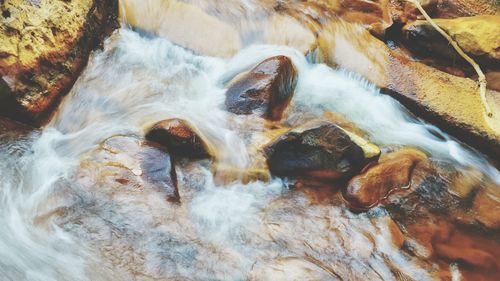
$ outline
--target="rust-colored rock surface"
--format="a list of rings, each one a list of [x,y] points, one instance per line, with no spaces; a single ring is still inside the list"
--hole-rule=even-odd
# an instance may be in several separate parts
[[[67,1],[51,0],[39,1],[5,0],[1,4],[0,27],[0,114],[10,116],[18,120],[39,125],[50,113],[60,98],[64,94],[71,88],[79,73],[86,64],[90,52],[101,43],[104,37],[117,26],[118,0],[99,0]]]
[[[374,165],[362,174],[357,176],[350,180],[346,189],[343,193],[344,198],[352,209],[357,210],[365,210],[374,207],[391,193],[399,189],[405,189],[410,188],[414,169],[421,163],[425,163],[428,157],[422,152],[415,149],[403,149],[403,150],[384,155],[378,164]]]
[[[297,72],[290,58],[283,56],[277,56],[266,59],[242,77],[238,77],[236,82],[232,83],[226,93],[226,99],[225,103],[227,110],[233,113],[246,115],[254,113],[260,114],[265,118],[271,120],[280,120],[286,108],[292,99],[297,81]]]
[[[195,127],[185,120],[174,118],[161,121],[155,124],[149,131],[146,136],[146,139],[153,141],[167,148],[170,153],[179,157],[198,158],[209,158],[214,156],[214,150],[201,135]]]

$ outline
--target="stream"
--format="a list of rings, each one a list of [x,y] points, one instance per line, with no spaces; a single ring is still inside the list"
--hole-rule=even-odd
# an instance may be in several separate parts
[[[484,156],[433,126],[415,117],[396,101],[355,74],[319,63],[299,50],[279,45],[249,44],[229,58],[202,56],[174,44],[166,39],[124,25],[105,41],[103,49],[93,53],[86,68],[49,123],[41,130],[13,137],[0,134],[0,272],[1,280],[291,280],[437,280],[441,279],[460,280],[477,271],[487,272],[482,280],[493,280],[494,270],[465,266],[467,273],[462,272],[462,263],[424,257],[416,251],[406,251],[397,246],[394,219],[405,229],[401,216],[395,219],[390,209],[380,206],[363,213],[352,212],[346,206],[337,188],[296,188],[292,179],[275,177],[265,180],[245,180],[236,172],[226,174],[217,167],[231,167],[238,172],[250,168],[262,154],[257,148],[272,139],[270,126],[257,115],[236,115],[224,110],[225,91],[230,80],[269,57],[283,55],[291,58],[299,74],[294,96],[282,124],[292,127],[334,111],[351,122],[385,153],[405,147],[417,148],[426,153],[433,165],[447,171],[446,175],[438,176],[448,184],[447,175],[467,172],[472,169],[482,174],[484,186],[498,196],[500,173]],[[92,160],[108,138],[120,136],[142,139],[152,124],[168,118],[180,118],[189,121],[212,143],[218,155],[216,168],[211,160],[174,159],[180,202],[167,201],[163,190],[139,181],[111,182],[100,172],[123,173],[123,167],[108,171],[101,169],[102,162]],[[496,254],[500,250],[498,238],[490,234],[480,235]],[[418,239],[409,239],[405,248],[418,248]],[[123,145],[135,149],[134,143],[126,139]],[[123,159],[131,168],[137,159]],[[440,198],[426,202],[440,207]],[[249,1],[242,1],[242,8],[251,9]],[[447,278],[438,274],[444,270],[450,274]],[[445,219],[446,224],[456,225],[452,219]]]

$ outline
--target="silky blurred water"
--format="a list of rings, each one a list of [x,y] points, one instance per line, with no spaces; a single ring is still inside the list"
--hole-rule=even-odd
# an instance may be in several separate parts
[[[400,272],[415,280],[431,280],[436,266],[404,254],[395,247],[388,226],[391,219],[382,207],[372,214],[353,214],[335,197],[327,204],[316,202],[303,191],[289,189],[286,181],[274,178],[267,182],[257,181],[245,184],[236,178],[224,184],[215,181],[210,161],[180,162],[176,165],[181,203],[168,203],[160,191],[146,187],[139,192],[126,190],[111,191],[104,186],[85,187],[78,179],[81,161],[107,138],[117,135],[143,135],[152,124],[163,119],[175,117],[186,119],[197,127],[217,149],[219,164],[244,169],[250,166],[255,156],[248,151],[254,138],[266,139],[264,122],[256,116],[236,116],[223,110],[225,85],[233,77],[271,56],[280,54],[291,57],[299,72],[299,81],[287,118],[291,122],[306,113],[310,116],[322,116],[325,112],[336,111],[367,133],[367,138],[385,150],[406,146],[417,147],[427,152],[434,161],[459,169],[473,167],[483,172],[494,182],[500,183],[500,174],[483,156],[459,143],[436,128],[414,118],[398,103],[352,73],[309,62],[300,51],[286,47],[267,45],[253,45],[226,59],[200,56],[173,44],[167,40],[121,28],[106,41],[104,49],[93,54],[87,67],[48,125],[39,132],[15,138],[1,138],[0,144],[0,275],[2,280],[287,280],[401,280]],[[251,7],[251,0],[241,4]]]

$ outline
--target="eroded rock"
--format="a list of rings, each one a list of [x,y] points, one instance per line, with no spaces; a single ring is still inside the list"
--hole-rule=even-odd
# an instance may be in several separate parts
[[[165,194],[169,201],[178,201],[179,199],[175,169],[168,154],[158,145],[152,142],[142,140],[134,136],[115,136],[104,141],[99,148],[87,155],[82,161],[77,178],[77,182],[88,188],[98,188],[110,195],[116,192],[140,192],[140,190],[147,188],[153,188]]]
[[[369,168],[366,172],[351,179],[346,189],[343,193],[344,198],[352,209],[359,210],[365,210],[374,207],[391,193],[399,189],[406,189],[410,187],[414,169],[421,163],[425,163],[428,157],[421,151],[413,149],[404,149],[384,156],[379,163]]]
[[[40,124],[56,104],[60,97],[69,90],[85,65],[91,51],[101,43],[104,37],[117,27],[118,1],[108,0],[63,1],[54,0],[37,1],[7,0],[2,1],[0,23],[0,113],[31,124]]]
[[[268,165],[272,173],[280,176],[301,177],[299,176],[311,177],[323,180],[335,180],[351,176],[358,172],[368,163],[377,160],[380,154],[380,150],[377,146],[346,130],[330,122],[322,121],[313,121],[301,127],[289,131],[267,146],[265,150]]]
[[[225,103],[227,110],[233,113],[247,115],[255,112],[270,120],[280,120],[286,108],[292,99],[297,81],[297,72],[290,58],[283,56],[277,56],[266,59],[250,71],[231,84],[230,88],[227,90]]]
[[[214,156],[214,149],[207,142],[202,135],[193,125],[186,121],[178,118],[174,118],[161,121],[155,124],[149,131],[146,136],[146,139],[153,141],[166,147],[171,154],[179,157],[196,158],[209,158]]]

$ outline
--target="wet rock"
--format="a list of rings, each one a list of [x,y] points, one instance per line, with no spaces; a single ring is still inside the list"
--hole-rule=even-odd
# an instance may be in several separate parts
[[[40,1],[4,0],[1,5],[0,26],[0,114],[9,116],[18,120],[38,125],[42,123],[56,105],[58,101],[71,87],[86,63],[90,52],[100,44],[105,36],[117,27],[118,1],[110,0],[64,1],[52,0]]]
[[[449,189],[451,193],[461,198],[465,199],[471,196],[471,195],[476,189],[480,187],[484,177],[481,172],[472,168],[470,168],[463,171],[457,172],[452,178],[450,182]]]
[[[174,0],[154,0],[145,2],[141,0],[128,0],[122,1],[124,10],[121,11],[121,17],[134,27],[147,31],[166,38],[179,45],[192,50],[197,53],[210,56],[229,57],[233,56],[241,47],[241,39],[238,30],[230,24],[205,12],[203,9],[196,5]],[[149,17],[145,18],[146,13]]]
[[[264,38],[263,40],[265,44],[283,45],[295,48],[305,54],[312,49],[316,39],[314,34],[308,28],[292,17],[280,14],[275,14],[268,18],[263,27]]]
[[[170,157],[158,144],[140,139],[134,136],[115,136],[104,141],[99,148],[91,152],[82,160],[77,177],[77,182],[87,188],[98,188],[111,196],[117,192],[139,192],[143,189],[148,188],[152,188],[160,192],[164,193],[169,201],[178,201],[179,199],[175,170]]]
[[[434,243],[433,247],[435,252],[438,256],[448,260],[461,262],[482,269],[492,269],[499,268],[500,264],[495,257],[499,254],[499,246],[498,242],[482,235],[463,231],[457,228],[451,234],[446,240],[434,238]]]
[[[472,209],[473,210],[475,219],[483,225],[491,229],[500,229],[500,186],[491,186],[493,187],[485,188],[481,189],[475,197]]]
[[[494,113],[493,118],[486,118],[477,87],[477,82],[471,79],[459,77],[446,73],[409,58],[407,54],[396,49],[390,49],[382,42],[374,37],[365,30],[359,27],[345,23],[333,22],[329,25],[326,25],[320,35],[318,59],[336,67],[341,67],[357,73],[364,77],[381,88],[383,92],[390,95],[398,100],[416,115],[423,118],[472,146],[494,157],[500,156],[500,96],[496,91],[488,90],[486,94],[488,102]]]
[[[330,122],[324,121],[313,121],[301,127],[292,130],[281,136],[265,148],[267,162],[271,172],[279,176],[283,176],[300,177],[300,176],[311,177],[323,180],[334,180],[348,177],[357,173],[368,163],[377,160],[380,154],[380,149],[376,146],[356,135]]]
[[[280,120],[286,108],[292,99],[297,81],[297,72],[290,58],[283,56],[277,56],[266,59],[250,71],[231,84],[230,88],[227,90],[225,103],[227,110],[233,113],[247,115],[256,112],[262,115],[264,118],[272,120]]]
[[[462,50],[470,55],[477,57],[483,57],[495,61],[500,60],[500,16],[494,16],[486,15],[482,16],[467,17],[452,19],[435,19],[434,22],[447,32],[462,49]],[[403,32],[407,41],[410,46],[422,49],[440,56],[445,56],[452,59],[457,57],[456,52],[446,39],[433,28],[429,22],[420,20],[408,24],[403,27]]]
[[[186,121],[181,119],[174,118],[158,122],[152,127],[146,135],[146,139],[153,141],[166,147],[171,154],[179,157],[196,158],[209,158],[214,156],[214,149],[207,142],[202,135],[193,125]]]
[[[375,206],[392,192],[402,189],[406,189],[410,188],[413,172],[419,164],[426,162],[427,156],[421,151],[413,149],[404,149],[384,156],[379,163],[369,168],[366,172],[351,179],[346,189],[343,193],[344,198],[352,209],[357,210],[366,210]]]

